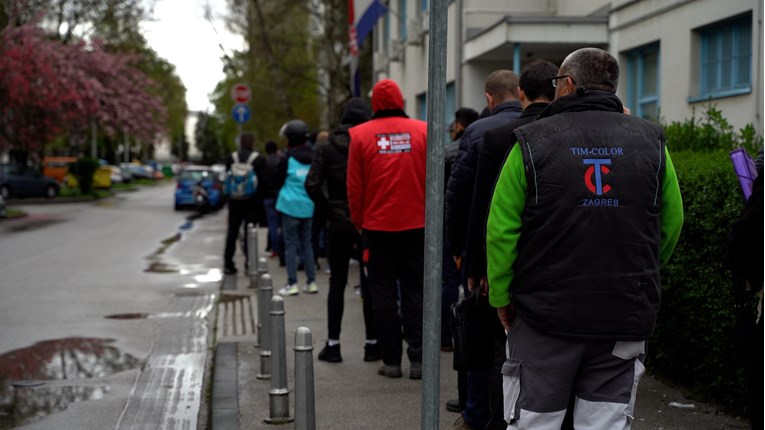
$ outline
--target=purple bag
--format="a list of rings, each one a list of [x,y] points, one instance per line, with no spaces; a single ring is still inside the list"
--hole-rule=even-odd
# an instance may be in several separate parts
[[[730,157],[733,164],[734,170],[739,179],[740,184],[746,200],[748,200],[751,194],[754,181],[757,177],[757,172],[754,162],[748,154],[743,148],[738,148],[730,152]]]

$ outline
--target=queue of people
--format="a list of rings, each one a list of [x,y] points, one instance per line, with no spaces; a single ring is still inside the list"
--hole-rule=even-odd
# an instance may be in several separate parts
[[[447,146],[445,204],[443,315],[459,297],[475,295],[486,345],[478,360],[458,371],[459,399],[447,402],[448,409],[459,413],[453,429],[498,429],[629,428],[646,351],[645,344],[654,329],[660,298],[660,267],[669,260],[683,225],[683,208],[677,178],[660,126],[629,114],[616,95],[620,65],[608,52],[593,47],[573,51],[559,67],[542,59],[527,63],[519,76],[508,70],[493,71],[485,81],[486,115],[479,120],[476,110],[461,107],[450,127],[453,142]],[[329,363],[341,363],[340,337],[350,259],[359,261],[365,330],[364,361],[383,361],[377,373],[388,378],[402,378],[406,351],[409,379],[422,379],[422,348],[426,146],[427,123],[407,117],[399,84],[386,78],[373,85],[370,110],[365,100],[354,98],[345,103],[338,126],[313,149],[307,125],[299,119],[287,122],[280,133],[288,142],[285,155],[269,149],[267,157],[255,157],[251,164],[264,192],[245,203],[230,200],[225,273],[234,273],[233,246],[242,221],[254,219],[269,227],[269,249],[285,258],[289,283],[278,291],[285,296],[300,294],[296,270],[302,262],[306,277],[302,292],[317,293],[312,235],[314,219],[326,220],[326,250],[330,274],[327,299],[328,338],[317,359]],[[251,159],[252,136],[244,134],[237,159]],[[442,327],[442,349],[451,351],[449,325]],[[263,218],[248,213],[257,204],[266,204]]]

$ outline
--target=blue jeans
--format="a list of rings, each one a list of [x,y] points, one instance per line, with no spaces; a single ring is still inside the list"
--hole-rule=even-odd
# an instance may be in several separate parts
[[[282,231],[284,236],[285,248],[285,259],[288,277],[288,283],[291,285],[297,283],[297,262],[298,250],[302,249],[302,254],[305,272],[308,284],[315,281],[315,263],[312,246],[312,219],[308,218],[304,219],[292,217],[286,214],[282,214]]]
[[[264,204],[268,226],[269,241],[272,253],[282,254],[281,245],[281,233],[280,229],[281,221],[281,214],[275,209],[276,199],[272,198],[264,198]]]

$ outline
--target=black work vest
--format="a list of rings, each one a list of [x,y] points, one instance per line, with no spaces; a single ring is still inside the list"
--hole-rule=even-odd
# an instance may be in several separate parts
[[[665,167],[664,138],[661,128],[647,121],[618,112],[602,111],[561,112],[515,130],[522,151],[528,188],[513,282],[510,289],[513,303],[523,319],[537,329],[551,335],[621,340],[642,340],[650,336],[654,327],[660,301],[659,259],[661,188]]]

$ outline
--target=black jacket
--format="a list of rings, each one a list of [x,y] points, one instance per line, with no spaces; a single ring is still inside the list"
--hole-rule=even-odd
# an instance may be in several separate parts
[[[264,173],[261,179],[259,177],[259,188],[262,187],[263,193],[263,197],[267,199],[277,199],[280,188],[277,179],[278,178],[279,166],[282,161],[282,159],[286,157],[283,153],[276,152],[264,156],[265,160]]]
[[[535,103],[526,107],[519,118],[497,128],[489,130],[484,134],[482,147],[478,157],[475,182],[468,225],[465,254],[465,265],[467,276],[480,279],[486,275],[486,261],[485,236],[486,220],[491,199],[496,181],[509,151],[516,142],[513,130],[532,121],[544,110],[548,103]]]
[[[471,202],[475,179],[477,159],[485,132],[506,123],[519,117],[522,112],[520,101],[509,101],[497,105],[493,111],[491,116],[477,120],[467,127],[461,139],[457,159],[452,165],[446,188],[446,198],[445,205],[446,209],[445,222],[448,240],[452,248],[452,255],[463,255],[465,248],[466,233],[468,222],[470,205],[465,202]]]
[[[293,157],[301,163],[310,165],[312,162],[314,151],[307,143],[305,144],[299,145],[289,148],[286,153],[279,161],[275,177],[275,184],[280,190],[286,181],[288,170],[288,158]]]
[[[325,210],[328,221],[328,230],[335,232],[351,233],[356,231],[350,217],[346,185],[348,152],[350,141],[348,130],[352,125],[341,125],[331,134],[327,143],[322,144],[317,147],[305,184],[306,191],[316,206],[316,211]]]

